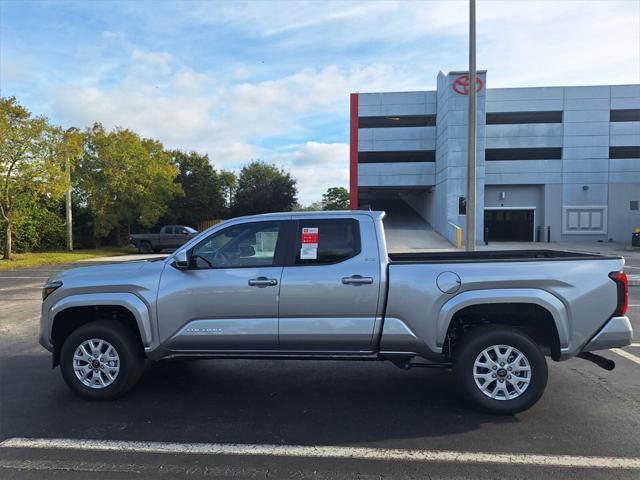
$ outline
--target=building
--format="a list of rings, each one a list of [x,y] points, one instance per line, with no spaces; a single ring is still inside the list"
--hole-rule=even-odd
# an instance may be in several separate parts
[[[486,227],[489,240],[526,241],[549,237],[551,241],[630,241],[634,227],[640,227],[640,85],[622,85],[578,87],[488,88],[486,71],[479,71],[477,87],[477,240],[482,241]],[[436,91],[365,93],[351,94],[350,192],[352,208],[367,206],[394,212],[409,208],[454,245],[458,228],[465,229],[466,209],[468,102],[469,77],[466,72],[439,73]]]

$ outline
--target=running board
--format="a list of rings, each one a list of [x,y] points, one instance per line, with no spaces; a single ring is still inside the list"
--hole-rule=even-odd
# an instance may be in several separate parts
[[[443,369],[447,369],[452,367],[452,363],[435,363],[423,362],[407,361],[407,359],[398,358],[396,359],[391,358],[387,358],[389,361],[399,368],[406,370],[408,370],[411,368],[424,368]]]
[[[587,360],[608,371],[614,370],[615,366],[615,362],[597,354],[590,352],[583,352],[579,354],[578,353],[577,357]]]

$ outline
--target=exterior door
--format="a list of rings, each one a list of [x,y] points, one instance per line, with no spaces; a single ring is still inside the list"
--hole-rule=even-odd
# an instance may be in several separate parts
[[[295,237],[289,263],[283,270],[280,300],[279,340],[281,349],[289,351],[356,352],[354,351],[372,351],[372,336],[376,319],[380,282],[380,268],[377,244],[373,241],[362,243],[360,238],[376,239],[373,221],[368,217],[363,217],[359,220],[337,216],[335,218],[316,220],[311,217],[295,221]],[[317,246],[314,251],[314,239]]]
[[[519,241],[530,242],[534,240],[534,215],[535,210],[531,209],[485,209],[484,214],[484,224],[486,229],[488,229],[488,241]]]
[[[278,295],[282,271],[282,263],[278,253],[282,221],[267,221],[236,224],[215,232],[190,250],[190,269],[179,270],[169,265],[165,267],[160,283],[157,311],[161,342],[169,349],[180,351],[260,351],[277,349],[278,337]]]

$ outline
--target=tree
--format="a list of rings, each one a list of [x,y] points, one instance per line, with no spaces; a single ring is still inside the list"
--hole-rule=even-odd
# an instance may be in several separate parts
[[[323,210],[348,210],[350,205],[349,198],[349,193],[346,188],[342,187],[330,187],[327,191],[322,197],[322,202]]]
[[[166,210],[176,191],[180,191],[180,185],[173,182],[180,169],[172,163],[169,153],[165,152],[161,143],[155,140],[142,138],[131,130],[118,128],[108,133],[101,124],[97,123],[86,132],[85,151],[77,166],[75,173],[78,183],[80,202],[89,209],[91,218],[94,240],[100,241],[115,232],[118,245],[122,239],[121,230],[123,226],[130,234],[132,225],[153,226]]]
[[[172,158],[172,162],[178,167],[179,171],[175,181],[181,187],[181,191],[176,192],[165,217],[166,223],[177,223],[196,227],[200,221],[221,218],[224,212],[226,204],[224,185],[221,175],[217,173],[211,164],[207,155],[201,155],[195,152],[186,153],[178,150],[168,152]]]
[[[219,178],[222,186],[223,196],[225,200],[225,207],[228,213],[231,209],[234,201],[234,197],[237,186],[238,180],[234,172],[223,170],[219,174]]]
[[[44,197],[53,200],[62,196],[68,185],[68,181],[64,171],[64,163],[72,146],[67,143],[61,129],[51,126],[45,117],[33,117],[27,109],[19,105],[15,97],[0,98],[0,213],[5,229],[3,258],[9,260],[12,256],[12,229],[16,220],[14,207],[18,204],[24,205]]]
[[[317,201],[304,206],[299,204],[296,204],[293,209],[295,211],[319,211],[323,210],[321,201]]]
[[[278,211],[291,211],[297,203],[297,191],[295,179],[287,172],[274,166],[258,161],[254,161],[242,168],[239,175],[234,201],[234,209],[237,214],[244,215],[257,214]]]

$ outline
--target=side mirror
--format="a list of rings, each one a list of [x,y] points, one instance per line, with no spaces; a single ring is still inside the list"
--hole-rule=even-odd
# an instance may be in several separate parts
[[[177,269],[184,270],[189,268],[189,262],[188,255],[186,250],[181,250],[175,254],[174,259],[173,266]]]

